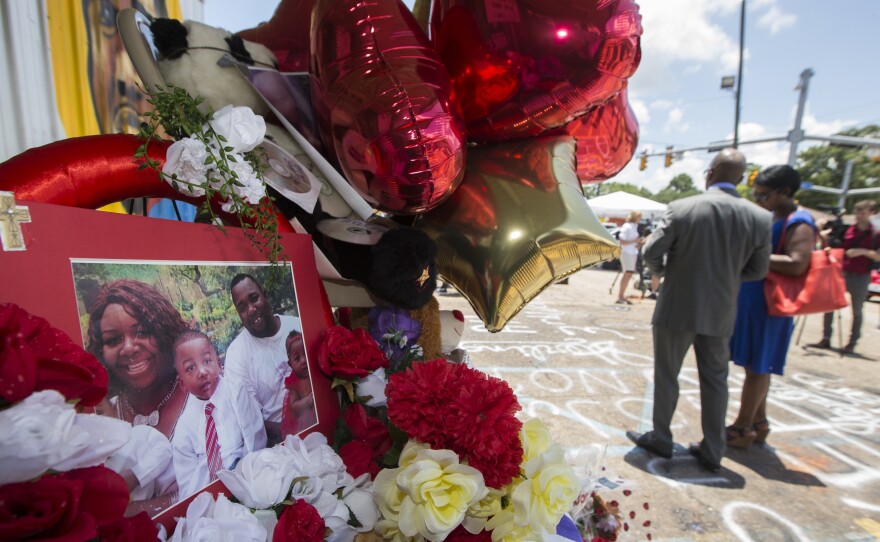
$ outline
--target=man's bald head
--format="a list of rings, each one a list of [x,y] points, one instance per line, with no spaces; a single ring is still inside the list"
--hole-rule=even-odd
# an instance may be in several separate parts
[[[741,181],[746,170],[746,161],[744,155],[736,149],[731,148],[727,148],[720,151],[711,162],[710,167],[710,172],[707,178],[707,186],[717,183],[724,182],[737,184]]]

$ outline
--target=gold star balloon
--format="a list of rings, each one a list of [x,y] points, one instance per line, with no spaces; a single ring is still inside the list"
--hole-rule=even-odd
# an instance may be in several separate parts
[[[447,201],[418,219],[415,226],[428,234],[438,245],[436,264],[438,272],[468,300],[489,331],[498,332],[531,300],[547,287],[558,280],[579,270],[619,256],[620,248],[586,203],[576,174],[574,138],[565,136],[520,140],[469,149],[465,177],[462,183]]]

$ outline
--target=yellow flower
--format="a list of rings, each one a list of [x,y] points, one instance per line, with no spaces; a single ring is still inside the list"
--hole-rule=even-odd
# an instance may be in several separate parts
[[[398,523],[396,520],[385,519],[378,521],[373,530],[382,537],[385,541],[394,542],[423,542],[424,540],[423,536],[418,535],[414,537],[408,537],[400,532]]]
[[[405,445],[399,457],[398,464],[399,467],[404,468],[408,466],[416,457],[421,450],[430,449],[429,445],[413,440],[409,440]]]
[[[486,525],[486,530],[491,530],[491,537],[493,542],[522,542],[531,539],[530,535],[534,534],[532,530],[528,525],[523,526],[515,524],[514,513],[512,507],[508,507],[490,519]]]
[[[530,525],[534,530],[555,533],[555,529],[563,514],[570,510],[581,488],[582,484],[572,469],[565,461],[563,449],[553,444],[542,455],[531,459],[525,465],[525,480],[513,491],[512,502],[514,513],[514,520],[517,525]]]
[[[398,468],[396,469],[383,469],[377,474],[373,484],[373,490],[374,500],[382,517],[396,522],[404,495],[398,487],[396,482],[397,476],[403,469]]]
[[[489,493],[481,500],[468,508],[467,512],[462,524],[465,529],[472,534],[477,534],[484,530],[487,522],[489,518],[496,515],[502,511],[502,498],[508,493],[502,490],[488,488]]]
[[[524,452],[523,459],[523,463],[527,463],[529,460],[542,454],[549,448],[552,443],[552,439],[549,430],[540,419],[535,418],[524,423],[520,435]]]
[[[419,534],[432,541],[442,540],[461,523],[468,508],[478,502],[487,495],[488,491],[481,473],[472,467],[460,464],[457,454],[449,450],[421,449],[413,460],[396,475],[397,486],[405,495],[400,505],[398,517],[400,532],[407,536],[414,536]]]

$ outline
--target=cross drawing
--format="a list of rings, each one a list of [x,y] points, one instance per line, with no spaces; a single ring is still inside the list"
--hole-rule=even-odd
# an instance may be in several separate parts
[[[4,251],[21,251],[26,249],[20,224],[23,223],[29,223],[31,219],[28,208],[24,206],[16,206],[14,198],[14,194],[11,192],[0,191],[0,245],[2,245]]]

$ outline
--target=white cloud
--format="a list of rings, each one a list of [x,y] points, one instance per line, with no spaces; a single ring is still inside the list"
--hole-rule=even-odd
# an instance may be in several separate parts
[[[674,107],[675,103],[671,100],[663,99],[658,100],[653,100],[650,104],[651,109],[660,110],[668,110]]]
[[[695,73],[708,69],[713,73],[728,75],[735,72],[739,61],[739,49],[737,37],[728,35],[717,22],[737,12],[742,0],[653,0],[641,3],[640,10],[644,32],[641,39],[643,57],[639,68],[629,86],[645,95],[669,95],[682,91],[681,76]]]
[[[675,107],[670,109],[663,130],[665,132],[677,132],[682,133],[687,131],[691,127],[688,123],[683,121],[684,115],[684,109],[681,107]]]
[[[820,121],[810,112],[809,108],[806,108],[802,121],[802,129],[809,135],[821,135],[825,136],[834,134],[851,127],[858,123],[852,120],[837,119],[826,122]],[[796,113],[796,108],[794,108],[791,117],[793,123]]]
[[[758,25],[769,30],[771,34],[776,34],[786,28],[793,26],[797,19],[796,15],[783,12],[777,5],[773,5],[758,19]]]

